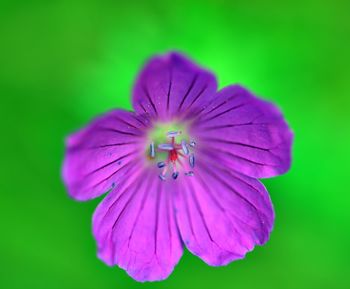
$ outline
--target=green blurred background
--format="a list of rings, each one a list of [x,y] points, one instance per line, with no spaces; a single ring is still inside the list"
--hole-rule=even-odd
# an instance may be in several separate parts
[[[0,5],[1,36],[0,49],[1,181],[0,218],[1,222],[0,255],[0,288],[8,289],[17,288],[235,288],[350,288],[350,225],[349,152],[350,146],[349,123],[350,37],[349,2],[336,0],[316,1],[170,1],[124,2],[110,1],[2,1]],[[123,270],[106,266],[96,258],[95,244],[91,232],[91,216],[100,199],[84,203],[78,203],[68,198],[60,177],[60,169],[64,152],[63,139],[69,132],[82,126],[95,116],[114,107],[130,108],[130,92],[133,81],[143,62],[153,54],[167,51],[173,49],[183,51],[200,63],[216,72],[221,86],[238,82],[245,85],[258,94],[277,103],[282,109],[295,133],[293,169],[286,175],[264,181],[272,196],[277,216],[275,228],[267,245],[256,249],[243,260],[219,268],[209,267],[200,260],[186,252],[171,276],[164,282],[139,284],[129,278]]]

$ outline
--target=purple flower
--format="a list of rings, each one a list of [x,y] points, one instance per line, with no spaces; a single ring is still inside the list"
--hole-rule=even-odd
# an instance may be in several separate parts
[[[66,142],[66,152],[63,170],[63,178],[71,197],[83,202],[109,192],[96,209],[93,218],[93,234],[97,242],[99,258],[109,265],[118,265],[137,281],[153,281],[167,278],[181,257],[184,246],[211,266],[221,266],[242,258],[257,245],[261,245],[266,242],[273,227],[274,213],[270,198],[265,188],[257,179],[271,177],[284,173],[289,169],[291,162],[291,147],[293,136],[280,111],[272,104],[258,98],[241,86],[231,85],[217,92],[217,83],[213,74],[199,67],[177,52],[151,58],[139,75],[133,90],[132,102],[135,112],[117,109],[100,116],[85,128],[69,136]]]

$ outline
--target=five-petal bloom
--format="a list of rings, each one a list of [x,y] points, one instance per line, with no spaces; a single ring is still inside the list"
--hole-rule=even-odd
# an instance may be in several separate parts
[[[71,196],[78,200],[89,200],[110,191],[97,208],[93,217],[93,233],[98,245],[98,256],[109,265],[117,265],[126,270],[128,274],[138,281],[152,281],[167,278],[181,257],[184,246],[211,266],[220,266],[242,258],[257,245],[263,245],[268,239],[274,223],[274,211],[266,188],[255,178],[272,177],[286,172],[290,168],[291,156],[292,134],[281,113],[273,104],[257,98],[241,86],[233,85],[218,91],[214,75],[196,65],[180,54],[171,53],[153,58],[145,65],[135,84],[132,101],[135,111],[114,110],[96,119],[87,127],[68,137],[63,172],[64,181]]]

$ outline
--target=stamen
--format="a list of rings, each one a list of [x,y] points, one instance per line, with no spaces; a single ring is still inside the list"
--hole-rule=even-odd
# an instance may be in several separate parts
[[[189,163],[192,169],[193,167],[194,169],[195,162],[195,158],[193,152],[191,155],[190,153],[189,159]]]
[[[189,149],[188,148],[185,140],[182,140],[181,143],[182,149],[185,155],[188,155],[189,153]]]
[[[162,168],[166,165],[165,162],[162,161],[157,163],[158,168]]]
[[[174,148],[175,147],[171,144],[165,143],[161,144],[159,144],[158,147],[159,149],[166,150],[173,150]]]
[[[153,158],[155,157],[155,151],[154,142],[151,142],[150,147],[150,157]]]
[[[186,176],[194,176],[195,159],[194,150],[195,145],[196,147],[196,143],[192,138],[188,144],[185,138],[178,143],[175,138],[183,133],[180,131],[168,131],[166,134],[167,138],[171,138],[163,143],[157,143],[156,145],[153,140],[150,144],[150,151],[149,153],[151,158],[155,158],[156,153],[167,154],[167,157],[160,161],[157,154],[157,160],[156,165],[160,169],[159,179],[164,181],[171,176],[175,181],[179,176],[180,172]],[[178,166],[180,166],[180,171],[178,170]]]
[[[170,131],[167,133],[167,137],[172,138],[178,136],[183,132],[180,131]]]
[[[194,140],[191,140],[189,144],[191,147],[195,147],[196,143]]]

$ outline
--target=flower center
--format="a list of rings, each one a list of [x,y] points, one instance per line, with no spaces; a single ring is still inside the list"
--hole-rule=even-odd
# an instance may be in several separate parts
[[[147,153],[150,160],[153,161],[160,171],[159,177],[163,182],[170,176],[175,180],[177,179],[181,172],[183,172],[185,176],[193,176],[194,174],[193,170],[195,165],[195,159],[193,151],[196,144],[196,142],[188,137],[185,128],[178,125],[157,125],[149,136],[150,141]]]

